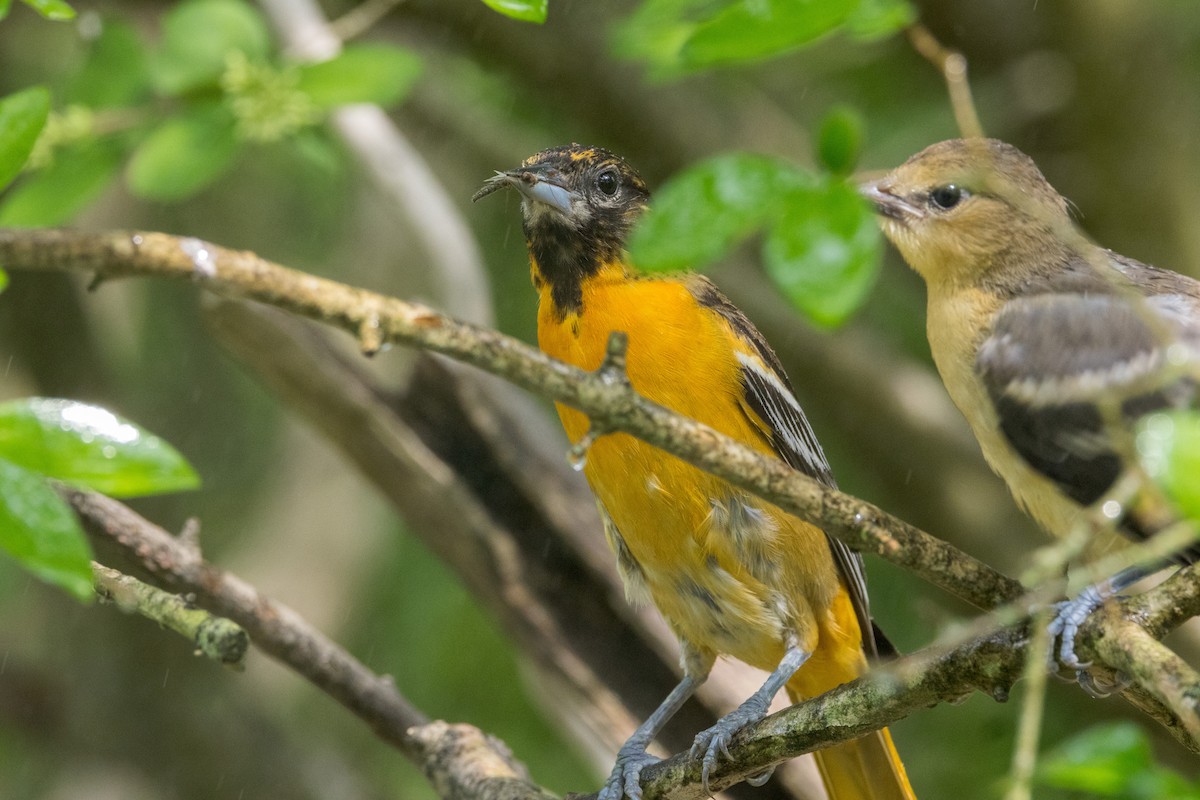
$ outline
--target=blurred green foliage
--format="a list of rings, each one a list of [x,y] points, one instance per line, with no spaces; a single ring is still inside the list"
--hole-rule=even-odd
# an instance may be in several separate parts
[[[31,88],[0,99],[0,190],[8,185],[25,165],[46,122],[50,105],[50,94],[43,88]]]
[[[44,17],[51,20],[68,20],[75,18],[75,11],[70,5],[62,0],[22,0],[23,3]],[[0,21],[10,12],[12,0],[0,0]]]
[[[0,548],[30,572],[46,582],[64,589],[84,603],[94,599],[90,568],[91,552],[74,513],[46,481],[45,477],[0,458]]]
[[[655,196],[652,210],[635,229],[630,241],[631,257],[639,267],[652,271],[702,268],[725,256],[733,246],[753,233],[764,231],[763,265],[780,290],[811,320],[825,327],[843,323],[865,300],[878,269],[882,247],[872,211],[853,186],[839,178],[813,173],[777,159],[749,154],[725,154],[697,164],[672,177]]]
[[[1038,763],[1037,780],[1042,786],[1070,791],[1070,797],[1087,798],[1121,798],[1125,800],[1200,800],[1200,782],[1187,780],[1179,774],[1154,762],[1151,743],[1145,732],[1134,724],[1123,722],[1095,726],[1061,743]]]
[[[520,20],[539,23],[545,22],[548,11],[548,0],[482,0],[486,5],[504,15]]]
[[[0,224],[28,226],[62,224],[103,192],[124,161],[127,186],[136,196],[159,202],[179,202],[212,185],[235,164],[246,145],[284,142],[303,157],[321,156],[311,148],[312,130],[334,106],[350,103],[398,104],[410,90],[420,70],[420,60],[410,51],[384,44],[354,45],[320,65],[297,65],[277,56],[261,12],[242,0],[184,0],[164,13],[157,43],[152,47],[134,27],[117,18],[103,20],[82,65],[58,89],[66,104],[46,117],[50,97],[42,90],[28,90],[9,98],[0,111],[0,185],[8,183],[26,163],[33,140],[42,132],[24,181],[0,203]]]
[[[1192,520],[1200,522],[1200,413],[1189,410],[1156,413],[1141,420],[1136,435],[1137,448],[1147,473],[1161,485],[1180,511]]]
[[[859,39],[891,35],[916,18],[914,8],[905,0],[704,0],[647,0],[617,28],[615,43],[619,54],[647,62],[654,74],[663,79],[719,66],[739,65],[792,52],[824,37],[840,32]]]

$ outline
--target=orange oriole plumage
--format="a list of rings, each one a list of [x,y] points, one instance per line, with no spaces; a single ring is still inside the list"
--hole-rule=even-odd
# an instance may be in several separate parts
[[[620,750],[616,766],[601,793],[602,800],[639,799],[639,772],[654,760],[645,748],[707,676],[717,655],[729,655],[772,673],[762,689],[698,738],[692,752],[703,755],[705,781],[736,730],[763,717],[774,695],[785,686],[792,700],[815,696],[861,675],[875,646],[860,556],[811,525],[638,439],[618,433],[600,437],[589,448],[584,471],[595,495],[629,598],[653,601],[681,641],[684,679]],[[600,366],[611,331],[628,334],[627,373],[634,388],[647,398],[786,462],[832,487],[830,468],[775,355],[751,322],[703,276],[640,277],[626,261],[625,236],[646,207],[649,194],[639,174],[618,157],[599,148],[574,145],[538,152],[516,170],[498,174],[475,197],[508,185],[520,190],[533,283],[539,294],[538,341],[545,353],[590,371]],[[890,800],[914,796],[887,729],[815,754],[831,799]],[[561,405],[557,408],[569,439],[578,443],[590,425],[583,413]]]

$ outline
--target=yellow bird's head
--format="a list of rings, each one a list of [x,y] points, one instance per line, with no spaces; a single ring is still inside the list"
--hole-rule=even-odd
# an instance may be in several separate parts
[[[1065,248],[1058,231],[1070,223],[1067,201],[1052,188],[1030,158],[1011,145],[993,139],[946,140],[919,152],[882,179],[863,185],[862,190],[880,215],[882,231],[907,261],[931,286],[972,284],[985,281],[992,270],[1015,268],[1031,260],[1043,262]]]

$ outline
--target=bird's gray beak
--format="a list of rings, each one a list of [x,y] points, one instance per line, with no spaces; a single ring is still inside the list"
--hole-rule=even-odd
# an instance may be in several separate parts
[[[575,194],[563,187],[555,169],[536,164],[531,166],[505,172],[496,172],[472,198],[474,202],[504,187],[511,186],[517,189],[525,199],[546,205],[565,215],[570,213]]]
[[[859,185],[859,191],[861,195],[871,202],[876,212],[881,216],[901,222],[906,222],[912,219],[922,216],[921,210],[900,196],[893,193],[887,178]]]

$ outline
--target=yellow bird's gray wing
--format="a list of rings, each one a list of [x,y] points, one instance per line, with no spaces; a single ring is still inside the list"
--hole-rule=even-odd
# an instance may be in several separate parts
[[[1110,282],[1095,282],[1086,287],[1049,284],[1010,300],[1001,308],[977,353],[975,368],[996,410],[1000,429],[1008,442],[1031,467],[1054,482],[1067,496],[1086,507],[1101,499],[1125,469],[1121,454],[1127,447],[1113,437],[1128,436],[1130,422],[1155,410],[1192,405],[1196,387],[1193,380],[1169,369],[1168,361],[1180,355],[1200,361],[1200,304],[1188,291],[1195,283],[1154,284],[1152,278],[1169,273],[1122,259],[1121,268],[1141,286],[1165,290],[1138,299]],[[1128,532],[1138,538],[1148,533],[1133,519],[1127,521]]]

